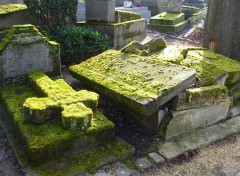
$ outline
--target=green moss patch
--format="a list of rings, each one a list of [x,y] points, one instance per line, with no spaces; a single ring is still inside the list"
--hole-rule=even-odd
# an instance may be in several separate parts
[[[162,13],[157,15],[153,17],[151,17],[150,22],[150,24],[155,24],[170,25],[175,25],[183,21],[184,19],[184,13],[179,14],[171,13],[164,12]]]
[[[239,82],[240,78],[240,64],[238,61],[232,60],[222,55],[214,53],[214,52],[207,50],[203,50],[199,49],[201,50],[191,50],[187,52],[186,58],[182,60],[181,65],[186,66],[190,68],[195,68],[197,72],[198,82],[199,86],[205,86],[217,84],[221,83],[226,85],[227,86]]]
[[[22,4],[9,4],[5,5],[0,5],[0,17],[8,14],[13,13],[17,11],[23,10],[27,9],[27,6]]]
[[[40,125],[36,125],[32,123],[26,123],[23,112],[23,104],[28,98],[37,97],[42,97],[34,91],[31,87],[24,85],[18,85],[16,86],[9,86],[1,89],[1,96],[2,102],[4,106],[7,110],[11,119],[13,126],[20,141],[18,145],[22,148],[24,148],[27,155],[28,160],[32,163],[38,164],[43,163],[52,159],[61,157],[68,151],[74,150],[75,152],[79,152],[107,142],[114,138],[114,124],[108,120],[98,111],[94,112],[94,116],[91,122],[91,127],[84,131],[80,130],[66,130],[62,127],[62,123],[60,118],[55,118],[44,123]],[[76,141],[78,141],[78,146],[76,142]]]
[[[120,10],[117,10],[116,13],[118,19],[118,23],[126,22],[129,21],[141,19],[141,15],[137,13],[124,11]]]
[[[70,67],[70,71],[73,76],[96,89],[101,92],[138,112],[142,114],[146,114],[150,115],[158,109],[159,104],[163,103],[163,101],[169,101],[162,97],[167,95],[169,91],[174,91],[173,89],[184,82],[185,80],[194,79],[194,71],[186,69],[170,63],[167,64],[151,57],[146,57],[134,55],[130,55],[119,51],[109,50],[78,65]],[[175,79],[175,75],[180,78]]]
[[[93,111],[96,111],[98,102],[98,94],[84,90],[79,91],[77,92],[70,87],[64,80],[59,79],[55,81],[52,80],[42,72],[33,72],[28,74],[30,84],[34,86],[41,94],[47,96],[47,98],[33,98],[27,99],[25,103],[23,104],[24,108],[24,115],[27,121],[30,121],[36,123],[41,123],[49,119],[61,117],[62,119],[63,128],[70,129],[84,130],[91,126],[91,120],[93,116]]]
[[[46,41],[52,48],[52,50],[59,50],[59,44],[53,41],[48,41],[38,30],[35,26],[28,24],[25,25],[13,25],[8,31],[8,33],[2,41],[1,40],[0,47],[0,55],[5,48],[8,44],[9,42],[13,40],[15,43],[23,44],[32,43],[34,39],[35,42],[42,41]],[[14,35],[22,35],[24,39],[20,40],[14,40],[15,39]]]

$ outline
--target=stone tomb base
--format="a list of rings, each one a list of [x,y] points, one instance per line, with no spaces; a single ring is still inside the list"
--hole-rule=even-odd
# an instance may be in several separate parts
[[[147,28],[146,19],[141,18],[139,14],[130,12],[122,11],[116,11],[116,22],[114,23],[98,22],[94,21],[78,22],[77,25],[82,26],[87,26],[93,28],[98,31],[99,31],[103,34],[107,34],[110,37],[112,46],[117,49],[121,48],[128,44],[130,42],[134,40],[141,41],[146,37],[146,32]]]
[[[147,127],[153,131],[158,132],[159,123],[161,119],[159,119],[158,114],[159,107],[190,86],[195,82],[195,71],[191,69],[187,69],[177,65],[171,64],[167,64],[156,59],[152,59],[151,57],[144,57],[137,55],[130,55],[127,53],[113,50],[109,50],[78,65],[70,67],[70,73],[76,78],[100,92],[106,95],[126,107],[135,114],[136,120],[142,123],[146,127]],[[150,51],[150,47],[146,50]]]
[[[148,23],[151,17],[151,11],[149,11],[147,6],[143,6],[145,7],[136,7],[132,8],[118,7],[114,9],[119,10],[121,10],[126,11],[133,12],[137,13],[141,15],[141,18],[147,19]]]
[[[177,14],[164,12],[160,14],[155,16],[150,19],[150,23],[148,26],[153,29],[158,31],[161,32],[169,34],[175,34],[181,31],[186,28],[187,23],[188,22],[184,20],[184,15],[183,13]]]

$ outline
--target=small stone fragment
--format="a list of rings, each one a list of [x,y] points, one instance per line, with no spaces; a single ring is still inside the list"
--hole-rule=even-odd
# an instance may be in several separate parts
[[[143,157],[144,158],[140,158],[136,160],[135,165],[140,169],[145,169],[151,166],[152,164],[151,163],[147,158]]]
[[[155,162],[156,163],[161,163],[165,162],[165,159],[161,156],[158,154],[154,152],[148,154],[150,158],[151,157]]]

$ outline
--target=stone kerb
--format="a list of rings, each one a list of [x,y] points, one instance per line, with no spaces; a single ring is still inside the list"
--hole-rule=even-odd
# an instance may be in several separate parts
[[[71,87],[64,83],[64,82],[60,85],[53,81],[47,76],[41,72],[36,72],[32,73],[28,73],[30,81],[33,85],[39,89],[42,94],[47,95],[47,97],[41,98],[28,98],[23,105],[24,107],[24,115],[26,120],[35,123],[41,123],[49,119],[55,118],[61,116],[63,128],[70,129],[84,130],[91,126],[91,120],[93,116],[93,111],[96,111],[97,107],[98,99],[98,94],[84,90],[78,91],[79,92],[74,91]]]
[[[0,71],[1,69],[0,78],[0,84],[4,83],[16,77],[21,76],[29,72],[38,71],[42,71],[47,73],[53,76],[57,76],[61,75],[60,66],[60,51],[59,44],[53,41],[49,41],[32,25],[14,25],[9,31],[9,33],[5,37],[0,44]]]
[[[182,0],[168,0],[167,7],[167,12],[170,13],[182,13],[181,4],[182,4]]]

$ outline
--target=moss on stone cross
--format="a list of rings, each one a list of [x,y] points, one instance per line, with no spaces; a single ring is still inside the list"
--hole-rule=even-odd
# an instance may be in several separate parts
[[[91,126],[91,120],[93,117],[93,112],[96,111],[98,102],[98,94],[84,90],[79,91],[77,92],[73,89],[61,79],[54,81],[52,80],[42,72],[33,72],[28,74],[29,81],[39,92],[41,94],[47,97],[39,98],[33,97],[26,100],[23,105],[24,109],[24,114],[25,120],[30,121],[34,123],[42,123],[47,120],[52,118],[61,117],[63,127],[67,129],[71,129],[84,130]]]

